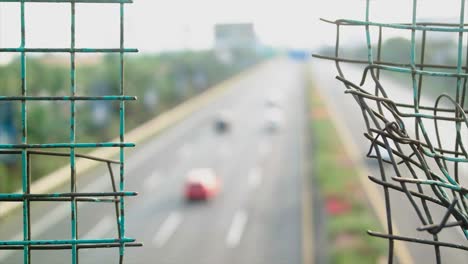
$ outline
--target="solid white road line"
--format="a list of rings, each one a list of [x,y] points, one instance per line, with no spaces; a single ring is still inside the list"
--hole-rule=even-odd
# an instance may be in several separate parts
[[[254,190],[255,189],[261,184],[262,178],[262,172],[260,168],[259,167],[255,167],[251,169],[248,174],[248,185],[250,190]]]
[[[90,239],[97,239],[101,238],[106,234],[111,231],[114,224],[116,224],[115,219],[109,216],[105,216],[107,217],[102,218],[94,227],[85,234],[84,233],[83,238]]]
[[[231,248],[235,248],[239,243],[241,239],[244,230],[248,219],[248,215],[247,214],[244,210],[241,210],[236,213],[234,217],[227,236],[226,241],[227,247]]]
[[[180,224],[182,220],[182,216],[181,213],[177,212],[172,212],[168,217],[163,223],[153,239],[153,243],[158,247],[162,247],[170,238],[175,232],[177,228]]]
[[[142,183],[143,187],[144,190],[149,192],[154,190],[159,183],[160,181],[160,174],[158,170],[154,170],[151,175],[147,176],[143,181]]]

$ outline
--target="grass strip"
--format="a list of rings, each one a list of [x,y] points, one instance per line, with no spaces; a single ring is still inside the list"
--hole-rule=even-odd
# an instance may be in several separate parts
[[[359,183],[356,166],[349,157],[331,119],[326,105],[310,80],[308,88],[310,136],[314,150],[311,155],[312,169],[310,175],[314,177],[322,196],[323,204],[326,214],[326,225],[329,247],[329,257],[330,263],[345,264],[353,264],[380,263],[385,262],[385,256],[386,249],[384,241],[370,237],[366,233],[367,229],[376,230],[381,229],[377,219],[369,207],[363,190]]]

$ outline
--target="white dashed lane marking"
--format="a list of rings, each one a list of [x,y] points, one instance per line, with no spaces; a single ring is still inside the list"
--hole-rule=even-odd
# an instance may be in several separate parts
[[[245,227],[247,223],[248,217],[247,213],[243,210],[241,210],[236,213],[234,217],[227,236],[226,241],[227,247],[232,248],[236,248],[239,243],[242,237]]]
[[[171,237],[175,232],[182,221],[182,217],[181,213],[177,212],[172,212],[163,223],[156,234],[153,240],[154,245],[158,247],[162,247]]]

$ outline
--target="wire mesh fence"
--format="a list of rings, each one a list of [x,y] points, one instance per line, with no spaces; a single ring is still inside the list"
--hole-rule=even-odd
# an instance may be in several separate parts
[[[23,250],[23,263],[33,263],[32,251],[41,250],[71,250],[71,263],[79,263],[79,250],[93,248],[117,248],[119,252],[119,263],[123,263],[125,248],[129,247],[142,246],[134,240],[126,236],[125,223],[125,197],[136,196],[136,192],[126,191],[124,167],[125,161],[125,148],[134,147],[133,143],[125,142],[125,103],[136,99],[136,97],[125,95],[124,78],[124,54],[129,53],[135,53],[136,49],[125,48],[124,41],[124,12],[126,4],[132,3],[132,0],[0,0],[0,3],[5,2],[17,3],[20,7],[21,33],[21,42],[19,47],[0,47],[0,54],[15,53],[20,57],[20,71],[21,87],[17,88],[22,92],[17,96],[10,96],[0,95],[0,101],[5,102],[15,101],[20,103],[21,121],[21,138],[20,143],[6,144],[0,144],[0,155],[19,155],[21,162],[21,181],[22,185],[20,193],[0,193],[0,203],[22,203],[22,240],[6,240],[0,237],[0,250]],[[120,48],[99,48],[75,47],[76,33],[76,4],[98,4],[115,4],[120,6]],[[70,46],[61,48],[36,48],[27,46],[27,11],[29,3],[70,4]],[[102,96],[77,96],[76,63],[75,55],[79,53],[119,54],[119,89],[118,94]],[[68,96],[33,96],[28,94],[27,56],[33,53],[69,53],[70,79],[69,91],[62,91]],[[111,101],[119,103],[119,140],[115,142],[79,142],[76,137],[77,103],[82,101]],[[69,138],[69,142],[37,143],[32,144],[28,142],[28,104],[33,101],[60,101],[68,104],[69,112]],[[55,239],[47,240],[33,239],[31,204],[40,201],[55,202],[59,204],[70,203],[70,231],[68,239]],[[36,156],[56,156],[69,158],[70,168],[69,178],[70,186],[69,192],[59,193],[31,193],[31,185],[32,171],[31,164]],[[93,203],[114,204],[117,237],[83,239],[79,237],[78,203]],[[77,187],[76,162],[78,158],[91,160],[102,163],[107,167],[109,175],[108,183],[112,191],[108,192],[80,192]],[[119,148],[119,160],[114,160],[78,153],[78,150],[93,148]],[[119,171],[116,176],[111,164],[118,166]]]
[[[467,100],[468,60],[468,47],[466,41],[465,0],[459,0],[459,10],[444,10],[448,16],[455,15],[459,18],[457,23],[446,23],[426,21],[422,22],[418,13],[418,0],[411,0],[412,19],[410,23],[381,23],[370,20],[372,7],[379,5],[378,1],[366,0],[365,20],[338,19],[334,21],[323,19],[321,20],[336,26],[336,43],[333,55],[313,55],[317,58],[334,61],[338,72],[337,79],[344,85],[346,93],[352,96],[361,109],[366,126],[364,135],[371,142],[368,157],[376,159],[379,165],[380,177],[369,176],[370,180],[382,187],[387,216],[386,233],[368,231],[370,235],[388,240],[388,262],[393,264],[395,241],[401,241],[423,245],[434,252],[434,258],[437,263],[445,263],[442,252],[444,248],[451,248],[462,251],[468,251],[468,155],[466,143],[468,136]],[[454,55],[455,63],[449,64],[428,62],[428,40],[430,34],[442,34],[453,35],[456,40],[455,50],[446,52]],[[384,46],[385,33],[392,30],[410,34],[407,62],[395,61],[381,55],[386,51],[396,46]],[[349,28],[359,29],[365,38],[366,59],[356,59],[343,55],[342,32]],[[394,203],[394,196],[404,197],[414,212],[406,217],[415,217],[413,232],[405,231],[401,234],[394,234],[395,214],[401,205]],[[392,88],[394,83],[404,79],[407,88],[404,96],[396,96]],[[358,66],[362,75],[359,81],[353,81],[346,69],[350,64]],[[428,88],[435,84],[443,83],[445,87]]]

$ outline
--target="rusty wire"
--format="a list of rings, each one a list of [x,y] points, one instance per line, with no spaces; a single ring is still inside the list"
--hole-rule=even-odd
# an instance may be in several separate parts
[[[379,23],[370,21],[371,0],[366,0],[366,17],[363,21],[343,19],[333,21],[320,19],[325,22],[336,26],[336,42],[333,56],[312,55],[317,58],[334,61],[338,72],[337,79],[345,86],[345,92],[353,97],[361,109],[366,127],[365,137],[370,141],[370,149],[367,156],[377,160],[381,177],[368,176],[371,181],[382,187],[385,201],[386,215],[386,233],[367,231],[372,236],[383,238],[388,241],[388,263],[394,263],[395,241],[402,241],[429,246],[433,250],[436,263],[443,263],[441,249],[446,247],[468,252],[468,188],[467,183],[468,155],[466,145],[468,122],[466,105],[468,74],[468,60],[463,61],[464,45],[463,37],[468,30],[465,23],[465,0],[460,0],[459,23],[445,23],[417,22],[417,0],[412,0],[412,22],[407,24],[399,23]],[[427,37],[432,32],[441,32],[457,34],[457,65],[425,64]],[[399,29],[411,33],[411,53],[408,63],[398,63],[382,60],[382,54],[384,33],[385,29]],[[340,30],[348,27],[362,28],[366,38],[367,60],[341,57]],[[393,204],[392,196],[404,195],[418,218],[419,225],[414,226],[415,233],[394,234],[395,209],[398,205]],[[407,90],[412,103],[403,103],[400,99],[392,97],[388,81],[381,76],[389,72],[404,74],[411,82]],[[448,88],[451,93],[443,92],[431,98],[432,106],[422,101],[422,93],[427,91],[427,76],[456,80],[456,85]],[[361,83],[354,82],[346,75],[343,64],[363,65]],[[453,237],[447,241],[441,241],[441,232],[455,228],[460,230],[462,239]],[[372,38],[372,27],[378,30],[376,42]],[[452,134],[445,133],[443,127],[449,127]]]

